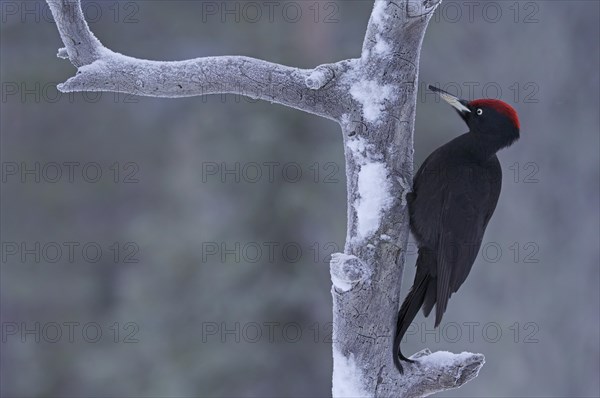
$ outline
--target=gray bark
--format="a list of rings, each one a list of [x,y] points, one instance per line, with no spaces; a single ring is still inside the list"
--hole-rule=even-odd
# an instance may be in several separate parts
[[[407,364],[403,376],[398,373],[392,363],[392,344],[409,230],[405,196],[410,189],[413,170],[413,138],[419,58],[422,40],[431,15],[441,0],[376,0],[368,26],[360,58],[324,65],[308,70],[289,67],[247,57],[204,57],[186,61],[164,62],[137,59],[116,53],[103,46],[90,30],[83,16],[79,0],[47,0],[65,46],[57,56],[69,59],[78,69],[77,74],[58,87],[62,91],[107,91],[168,98],[223,93],[234,93],[281,104],[338,121],[343,132],[348,190],[348,223],[345,253],[332,255],[331,267],[333,304],[333,351],[334,361],[333,396],[418,397],[460,386],[475,377],[484,363],[484,355],[467,353],[460,354],[420,352],[413,356],[419,360],[414,364]]]

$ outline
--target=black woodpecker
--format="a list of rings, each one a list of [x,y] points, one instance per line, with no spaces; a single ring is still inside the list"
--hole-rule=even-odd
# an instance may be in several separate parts
[[[470,130],[435,150],[420,167],[414,179],[413,190],[407,197],[411,230],[418,244],[418,255],[414,283],[399,311],[393,351],[394,362],[399,371],[403,372],[401,361],[413,362],[405,357],[400,350],[400,342],[421,307],[426,318],[436,305],[435,327],[439,326],[451,295],[458,290],[468,276],[480,248],[486,227],[495,209],[501,189],[502,170],[496,154],[500,149],[510,146],[519,138],[520,126],[516,111],[503,101],[493,99],[463,100],[433,86],[428,87],[455,108]]]

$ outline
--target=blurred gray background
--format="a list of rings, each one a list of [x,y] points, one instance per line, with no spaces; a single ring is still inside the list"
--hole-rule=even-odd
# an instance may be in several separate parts
[[[231,96],[179,99],[134,98],[113,93],[60,95],[54,87],[75,73],[73,65],[54,56],[62,44],[44,1],[1,1],[1,145],[2,169],[1,216],[1,395],[8,397],[222,397],[329,396],[331,389],[331,313],[329,253],[342,249],[347,218],[341,132],[335,123],[276,105]],[[440,330],[433,332],[433,321],[418,315],[405,344],[407,354],[424,348],[485,353],[487,362],[477,379],[440,397],[599,397],[599,26],[598,1],[446,2],[440,6],[426,33],[421,60],[420,89],[415,136],[416,166],[434,149],[466,130],[453,110],[423,88],[432,83],[467,98],[498,97],[514,105],[521,117],[521,141],[499,154],[504,171],[502,198],[484,238],[483,249],[467,282],[452,299]],[[373,1],[223,2],[222,1],[84,1],[92,30],[107,47],[131,56],[167,61],[201,56],[240,54],[305,68],[359,55]],[[415,249],[412,245],[404,277],[403,296],[414,276]]]

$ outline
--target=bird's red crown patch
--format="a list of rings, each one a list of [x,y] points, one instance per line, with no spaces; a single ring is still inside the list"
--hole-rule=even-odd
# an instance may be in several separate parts
[[[470,102],[468,106],[477,107],[486,107],[491,108],[504,115],[509,118],[518,129],[520,129],[520,123],[516,111],[513,107],[506,103],[502,101],[494,99],[479,99]]]

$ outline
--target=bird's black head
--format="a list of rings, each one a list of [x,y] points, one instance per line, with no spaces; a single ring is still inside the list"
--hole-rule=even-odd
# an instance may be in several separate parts
[[[462,100],[447,92],[433,86],[428,86],[432,91],[438,92],[443,99],[453,106],[468,126],[471,132],[493,137],[502,141],[502,147],[511,145],[519,138],[520,126],[519,120],[516,112],[513,107],[502,101],[494,99],[481,99],[470,101]]]

